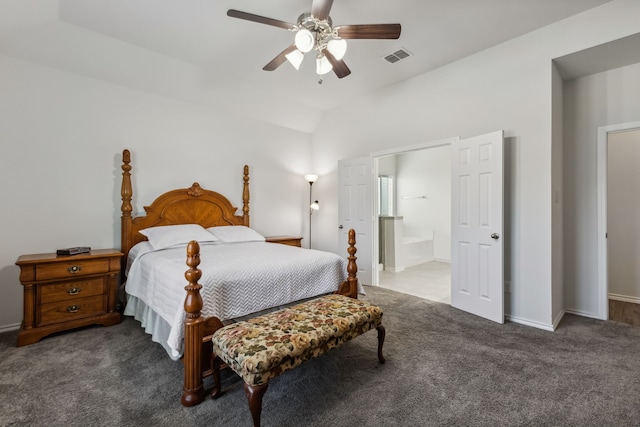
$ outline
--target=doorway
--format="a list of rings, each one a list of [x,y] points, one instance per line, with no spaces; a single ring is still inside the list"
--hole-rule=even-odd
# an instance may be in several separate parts
[[[640,209],[640,203],[635,195],[639,192],[640,172],[637,168],[640,157],[640,121],[598,128],[598,251],[598,261],[599,317],[640,325],[640,319],[638,315],[640,304],[640,267],[637,260],[640,255],[640,223],[636,214]]]
[[[377,176],[375,212],[378,219],[377,230],[377,284],[383,287],[434,301],[451,304],[451,144],[447,142],[389,153],[373,154],[374,170]]]

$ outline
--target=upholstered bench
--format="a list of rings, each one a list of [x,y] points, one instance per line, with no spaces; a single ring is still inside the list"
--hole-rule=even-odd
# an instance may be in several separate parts
[[[262,399],[270,380],[310,359],[314,358],[371,329],[378,329],[378,358],[381,364],[385,362],[382,352],[385,334],[385,330],[381,323],[383,314],[380,308],[372,304],[337,294],[333,294],[319,298],[261,316],[228,325],[216,331],[212,337],[213,351],[213,371],[215,386],[212,395],[216,399],[221,393],[219,373],[221,362],[225,363],[244,380],[244,387],[255,426],[259,426],[262,406]]]

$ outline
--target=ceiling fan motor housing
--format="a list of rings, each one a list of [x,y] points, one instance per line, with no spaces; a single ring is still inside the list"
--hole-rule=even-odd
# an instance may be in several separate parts
[[[332,26],[332,21],[330,17],[328,17],[324,20],[320,20],[316,18],[309,12],[305,12],[298,17],[297,24],[297,29],[293,29],[300,34],[300,30],[307,30],[315,36],[315,45],[313,46],[316,50],[321,51],[325,49],[330,38],[337,38],[337,36],[334,32]],[[296,35],[296,45],[298,45],[298,35]],[[299,37],[306,37],[307,32],[303,32],[304,36]]]

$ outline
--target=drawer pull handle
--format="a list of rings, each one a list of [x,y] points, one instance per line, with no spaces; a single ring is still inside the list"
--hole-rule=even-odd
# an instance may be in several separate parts
[[[81,266],[77,265],[73,265],[69,267],[68,268],[68,272],[73,274],[76,273],[80,272],[81,268]]]
[[[79,311],[81,306],[79,305],[71,305],[66,308],[66,311],[69,313],[75,313]]]
[[[74,287],[70,289],[66,292],[70,295],[76,295],[80,293],[81,292],[81,288],[78,287]]]

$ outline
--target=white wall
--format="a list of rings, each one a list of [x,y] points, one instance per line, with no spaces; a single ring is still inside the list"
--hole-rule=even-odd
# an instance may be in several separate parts
[[[573,312],[594,317],[598,316],[597,266],[597,128],[601,126],[640,121],[640,63],[569,81],[564,84],[564,219],[564,290],[565,308]]]
[[[506,213],[510,226],[505,244],[510,250],[504,255],[512,291],[508,313],[511,319],[548,329],[553,327],[552,250],[552,59],[593,46],[640,32],[640,1],[622,0],[612,2],[471,56],[405,82],[365,96],[327,114],[313,137],[314,169],[323,174],[323,183],[317,188],[326,208],[316,225],[321,236],[317,243],[322,248],[337,251],[337,161],[378,151],[456,136],[467,137],[503,129],[507,140],[506,177],[509,191],[506,195]],[[396,129],[403,129],[403,134],[399,139]]]
[[[640,300],[640,170],[640,130],[609,133],[608,138],[607,214],[608,252],[608,292],[620,296],[631,297]]]
[[[134,202],[134,212],[139,212],[157,196],[170,189],[188,187],[196,180],[205,188],[214,189],[228,196],[237,207],[242,208],[242,168],[245,163],[251,167],[251,224],[262,234],[288,234],[305,235],[308,187],[301,175],[310,170],[310,138],[308,134],[230,115],[221,110],[171,99],[106,83],[0,55],[0,133],[2,140],[2,154],[0,158],[0,223],[2,240],[0,254],[0,330],[15,327],[22,319],[22,287],[18,281],[19,270],[14,264],[20,254],[53,252],[57,248],[82,245],[98,248],[119,247],[120,209],[121,152],[125,147],[132,151]]]
[[[450,145],[418,150],[397,155],[397,196],[398,215],[403,216],[404,236],[426,237],[428,231],[433,232],[434,240],[434,258],[438,260],[450,261],[451,246],[451,172]],[[418,198],[423,196],[427,198]]]

